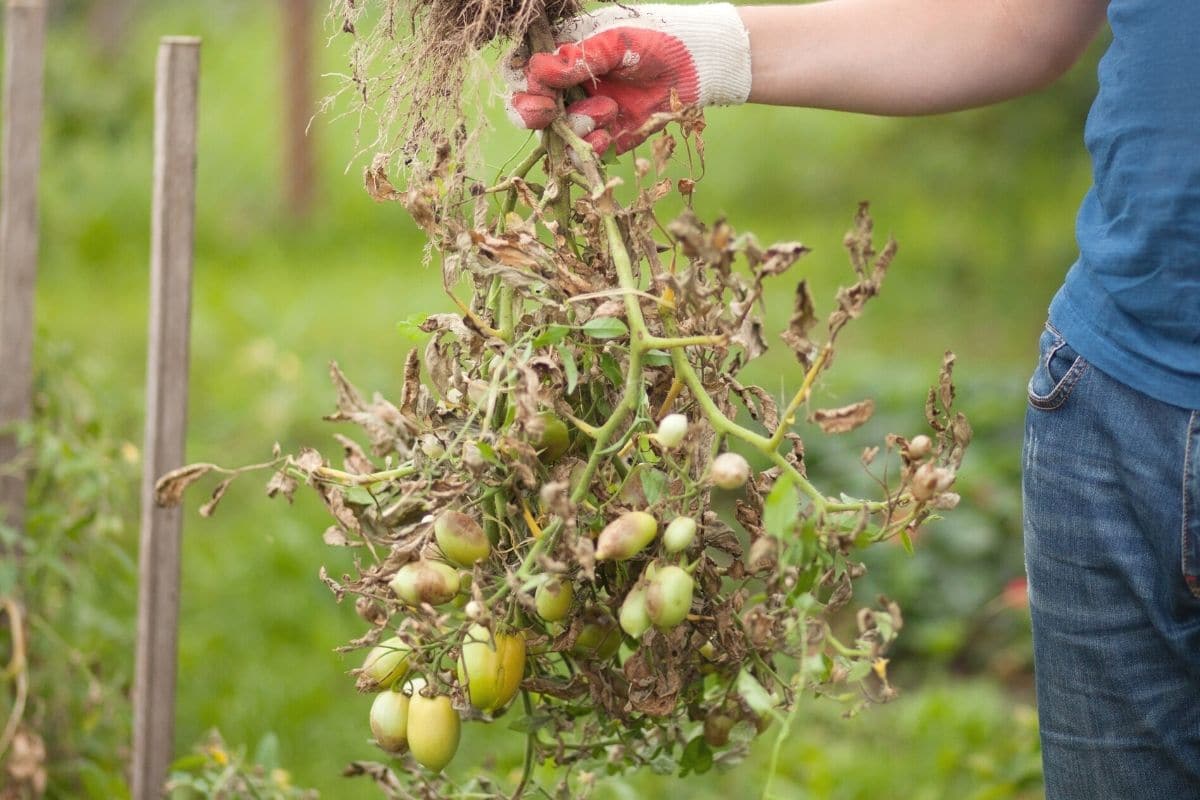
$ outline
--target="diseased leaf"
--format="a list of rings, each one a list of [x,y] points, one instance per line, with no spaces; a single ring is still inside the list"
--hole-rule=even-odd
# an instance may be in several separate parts
[[[229,487],[237,476],[236,475],[227,478],[219,483],[215,488],[209,500],[200,507],[199,512],[201,516],[206,518],[211,517],[220,501]]]
[[[210,472],[219,469],[217,465],[209,463],[196,463],[175,469],[165,474],[158,479],[155,485],[155,502],[162,507],[173,507],[179,505],[187,488]]]
[[[866,399],[856,403],[833,409],[818,409],[813,412],[810,419],[820,426],[823,432],[830,434],[838,434],[851,431],[868,421],[874,411],[874,400]]]

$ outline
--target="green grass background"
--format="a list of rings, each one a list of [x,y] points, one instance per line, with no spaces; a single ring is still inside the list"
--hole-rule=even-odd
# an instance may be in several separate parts
[[[814,250],[795,270],[808,276],[821,310],[849,274],[840,244],[858,200],[870,199],[879,232],[895,234],[901,250],[883,294],[848,332],[836,367],[822,386],[817,402],[834,406],[870,393],[881,399],[880,425],[814,449],[814,474],[849,475],[862,446],[888,430],[917,432],[923,395],[946,347],[957,351],[961,407],[976,420],[982,440],[963,468],[966,504],[909,557],[894,547],[877,557],[876,588],[912,602],[912,633],[895,665],[903,699],[848,721],[811,700],[785,746],[780,797],[1023,797],[1037,794],[1037,766],[1020,619],[995,636],[992,598],[1020,569],[1018,466],[1024,385],[1048,301],[1074,257],[1073,215],[1090,177],[1079,135],[1094,82],[1091,57],[1054,89],[988,110],[924,119],[883,119],[806,110],[747,107],[709,112],[707,171],[695,201],[702,219],[722,214],[763,241],[801,239]],[[167,33],[203,36],[189,460],[233,463],[262,459],[277,440],[287,448],[329,443],[327,363],[335,358],[362,389],[397,393],[407,346],[394,324],[409,315],[449,309],[436,272],[421,266],[423,239],[399,206],[374,204],[362,190],[351,121],[317,118],[312,127],[320,164],[316,209],[308,220],[289,219],[282,207],[280,32],[277,6],[267,2],[161,0],[142,5],[118,53],[99,54],[86,29],[81,2],[56,6],[48,54],[37,323],[40,338],[68,346],[103,423],[117,439],[140,447],[145,363],[153,74],[157,38]],[[375,797],[371,787],[338,778],[342,764],[375,756],[365,725],[369,698],[356,696],[345,671],[358,664],[332,650],[362,630],[351,606],[337,606],[316,575],[321,563],[338,575],[347,557],[322,545],[322,511],[305,496],[290,510],[266,499],[253,478],[233,489],[215,519],[199,520],[192,497],[186,516],[176,743],[181,753],[214,725],[233,743],[253,745],[271,731],[296,782],[338,798]],[[472,729],[453,768],[463,775],[494,758],[501,776],[518,764],[520,737]],[[729,774],[688,779],[685,790],[699,797],[744,796],[761,784],[767,744]],[[801,378],[786,352],[774,352],[749,375],[782,395]],[[524,135],[507,127],[497,103],[486,155],[496,165],[523,144]],[[603,797],[645,797],[659,778],[604,782]],[[768,299],[771,319],[781,325],[790,311],[791,283],[782,282]],[[322,73],[341,70],[346,42],[338,37],[319,51]],[[111,674],[129,675],[131,651],[107,665]],[[136,533],[130,526],[123,544],[132,553]],[[338,78],[328,77],[318,91],[334,91]]]

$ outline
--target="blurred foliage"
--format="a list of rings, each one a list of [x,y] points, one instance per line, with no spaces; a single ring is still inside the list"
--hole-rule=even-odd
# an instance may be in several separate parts
[[[136,605],[136,513],[132,512],[137,484],[137,447],[114,438],[89,389],[79,381],[69,349],[47,344],[38,349],[33,422],[19,431],[19,439],[28,449],[32,471],[25,531],[4,530],[4,549],[17,548],[23,557],[0,562],[0,597],[16,597],[23,607],[29,698],[23,714],[26,730],[43,741],[49,795],[55,797],[113,798],[127,795],[122,772],[132,728],[129,704]],[[12,619],[0,635],[0,652],[12,652]]]
[[[192,754],[180,758],[172,765],[166,793],[168,800],[223,800],[227,798],[253,797],[262,800],[314,800],[317,796],[316,791],[295,787],[289,772],[279,765],[278,740],[274,734],[267,734],[259,743],[252,758],[248,759],[244,751],[230,751],[218,731],[214,730],[209,732],[204,741],[196,746]]]
[[[62,658],[44,649],[35,709],[57,734],[47,735],[59,797],[119,796],[128,725],[125,697],[131,675],[137,470],[125,442],[140,442],[147,304],[153,74],[157,37],[182,33],[203,35],[198,208],[189,460],[247,461],[266,455],[276,438],[292,449],[331,434],[317,419],[332,407],[325,366],[335,358],[358,385],[396,391],[408,341],[394,332],[397,319],[447,308],[436,274],[421,267],[423,240],[398,206],[372,204],[360,187],[361,159],[354,159],[354,119],[319,118],[312,125],[322,167],[314,217],[291,220],[282,203],[280,47],[275,3],[159,1],[139,4],[117,51],[95,40],[83,2],[57,7],[48,50],[38,320],[44,339],[63,342],[73,351],[70,368],[47,346],[38,352],[41,379],[71,381],[35,505],[29,536],[44,562],[22,579],[29,606],[53,596]],[[901,250],[884,295],[846,335],[849,358],[830,371],[815,401],[825,407],[876,396],[879,418],[835,447],[810,452],[810,471],[861,475],[857,455],[879,432],[918,433],[922,420],[894,416],[923,395],[947,346],[958,352],[959,401],[977,431],[959,480],[964,499],[951,524],[929,531],[912,555],[890,547],[870,564],[875,589],[900,599],[908,618],[892,668],[907,699],[853,721],[800,725],[788,743],[789,797],[954,797],[1023,797],[1034,791],[1028,781],[984,777],[988,769],[1031,776],[1032,727],[1009,716],[1004,695],[979,684],[940,686],[944,672],[973,672],[1020,689],[1027,678],[1027,619],[997,599],[1020,573],[1019,456],[1025,385],[1046,305],[1074,257],[1073,214],[1090,178],[1080,130],[1093,90],[1097,48],[1051,90],[993,108],[926,119],[881,119],[808,110],[753,107],[713,110],[706,133],[708,161],[696,208],[705,219],[722,212],[765,242],[800,238],[815,249],[805,264],[815,297],[827,297],[846,275],[840,240],[856,202],[869,198],[880,232],[895,232]],[[205,522],[187,510],[176,745],[181,753],[217,724],[232,742],[253,742],[276,730],[281,762],[293,767],[296,782],[340,798],[376,797],[369,785],[337,778],[346,761],[376,756],[365,727],[369,698],[349,695],[345,671],[358,664],[331,649],[361,630],[352,608],[336,608],[315,573],[322,562],[338,575],[347,556],[323,546],[320,508],[301,499],[292,515],[266,515],[262,498],[243,486],[226,498],[221,520]],[[466,739],[458,764],[520,765],[519,736]],[[696,796],[741,795],[762,764],[754,760],[718,783],[712,776],[687,784]],[[790,396],[800,373],[784,352],[748,378]],[[525,137],[507,126],[497,102],[487,158],[501,163]],[[320,50],[321,73],[343,72],[343,44]],[[768,297],[769,327],[782,325],[791,309],[789,297]],[[336,76],[320,81],[318,93],[333,91]],[[88,699],[93,679],[105,689]]]

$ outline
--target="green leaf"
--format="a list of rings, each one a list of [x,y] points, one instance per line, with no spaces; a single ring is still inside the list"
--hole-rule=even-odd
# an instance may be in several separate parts
[[[480,440],[475,443],[477,448],[484,459],[490,463],[495,464],[500,464],[499,458],[493,447],[487,442]]]
[[[373,505],[375,501],[372,495],[367,489],[361,486],[351,486],[344,489],[344,497],[347,503],[365,506]]]
[[[641,471],[639,475],[643,492],[648,504],[653,505],[662,495],[667,483],[667,475],[658,469],[646,469]]]
[[[906,553],[911,556],[914,552],[913,543],[906,528],[901,528],[899,535],[902,546]]]
[[[422,340],[429,335],[419,327],[429,318],[424,314],[415,314],[397,322],[397,331],[403,338],[418,341]]]
[[[752,710],[761,715],[766,714],[776,715],[774,708],[775,703],[770,694],[748,670],[742,669],[737,680],[737,692],[746,702]]]
[[[713,764],[713,752],[701,734],[693,738],[686,746],[681,756],[679,764],[679,777],[684,777],[693,772],[698,775],[703,774],[710,770]]]
[[[616,359],[607,353],[602,353],[600,359],[600,367],[605,376],[615,385],[619,386],[624,384],[624,377]]]
[[[268,732],[258,741],[253,758],[254,763],[262,766],[268,770],[274,769],[280,766],[280,757],[279,753],[280,747],[277,735],[272,732]]]
[[[589,320],[582,328],[584,333],[594,338],[601,339],[611,339],[628,335],[629,331],[624,322],[614,317],[602,317]]]
[[[764,503],[763,524],[767,533],[778,539],[787,539],[794,532],[796,520],[799,512],[799,502],[796,489],[790,476],[784,473],[779,476]]]
[[[558,346],[557,351],[562,361],[567,382],[566,394],[571,395],[577,386],[579,372],[576,360],[572,352],[569,348],[562,346]]]
[[[572,330],[569,326],[553,324],[549,326],[533,340],[533,346],[537,348],[560,344]]]
[[[671,358],[670,354],[662,350],[648,350],[643,357],[643,363],[648,366],[657,367],[669,366],[671,363]]]

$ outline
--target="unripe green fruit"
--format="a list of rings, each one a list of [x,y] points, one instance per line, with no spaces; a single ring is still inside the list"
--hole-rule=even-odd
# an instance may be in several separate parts
[[[603,616],[592,622],[585,623],[580,632],[572,648],[573,653],[582,657],[599,661],[606,661],[612,658],[619,649],[621,641],[621,635],[615,622],[609,616]]]
[[[645,548],[656,536],[658,525],[654,517],[646,512],[635,511],[623,514],[606,526],[598,536],[595,554],[596,560],[627,560]]]
[[[568,428],[564,422],[552,413],[544,412],[538,415],[544,426],[541,433],[534,442],[534,446],[539,452],[539,457],[542,462],[548,464],[555,462],[566,452],[570,445]]]
[[[435,538],[444,555],[451,561],[461,566],[470,568],[478,561],[485,559],[490,555],[491,547],[489,540],[480,525],[471,517],[459,511],[445,511],[440,514],[434,524]]]
[[[709,713],[704,722],[703,731],[705,742],[713,747],[721,747],[727,745],[732,728],[736,723],[736,719],[718,710]]]
[[[684,551],[691,545],[694,540],[697,529],[697,524],[693,518],[682,516],[673,520],[667,527],[663,535],[663,547],[666,552],[672,554]]]
[[[425,603],[436,606],[449,601],[458,594],[460,582],[459,574],[455,568],[442,562],[427,560],[407,563],[400,568],[389,584],[394,593],[402,600],[410,605],[416,606]]]
[[[410,702],[410,697],[401,692],[388,690],[377,695],[372,705],[369,716],[370,728],[379,747],[391,753],[402,753],[407,747],[407,732]]]
[[[665,448],[669,450],[675,448],[682,442],[688,431],[688,421],[685,415],[676,413],[668,415],[660,421],[655,438]]]
[[[414,758],[421,764],[432,771],[439,772],[452,760],[457,750],[461,733],[461,721],[448,696],[425,697],[415,690],[409,704],[407,734],[409,748]]]
[[[571,582],[556,576],[548,579],[537,588],[535,595],[535,604],[538,615],[547,622],[557,622],[566,618],[570,611],[574,596],[573,586]]]
[[[622,604],[619,615],[619,624],[624,631],[635,639],[639,639],[646,630],[652,625],[647,612],[645,587],[639,585],[629,592]]]
[[[746,459],[737,453],[726,452],[717,456],[712,462],[710,475],[713,484],[724,489],[736,489],[742,487],[750,477],[750,467]]]
[[[678,566],[667,565],[660,568],[646,590],[646,609],[651,622],[659,629],[666,630],[678,625],[687,615],[691,606],[694,583],[692,576]]]
[[[483,711],[493,711],[503,707],[515,696],[523,679],[526,657],[526,646],[524,636],[519,632],[511,634],[501,633],[492,634],[484,625],[474,624],[468,631],[463,643],[457,671],[459,682],[466,688],[471,706]]]
[[[400,637],[393,637],[372,648],[364,661],[358,682],[358,688],[362,691],[379,691],[390,688],[408,672],[409,647]]]

